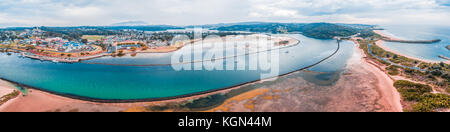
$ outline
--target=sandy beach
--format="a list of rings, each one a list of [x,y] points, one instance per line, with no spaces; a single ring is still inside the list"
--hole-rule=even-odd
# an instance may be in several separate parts
[[[2,97],[13,92],[15,89],[11,84],[5,81],[1,80],[0,81],[0,97]]]
[[[160,101],[147,102],[127,103],[101,103],[79,100],[61,96],[52,94],[44,91],[34,89],[30,89],[27,96],[23,96],[21,95],[16,98],[9,101],[1,106],[0,107],[0,112],[119,112],[123,111],[128,112],[138,112],[142,110],[135,110],[135,109],[147,106],[151,106],[168,104],[175,103],[184,103],[187,101],[193,100],[212,95],[222,93],[226,93],[234,89],[240,88],[241,86],[224,90],[190,97],[175,99]],[[0,82],[9,83],[5,81],[0,80]]]
[[[102,105],[94,103],[77,100],[72,99],[51,94],[37,90],[33,90],[26,96],[21,95],[9,101],[0,107],[0,112],[66,112],[70,111],[77,112],[114,112],[122,110],[123,108],[119,106],[109,105]]]
[[[409,58],[420,61],[428,63],[439,63],[442,61],[435,61],[423,59],[415,57],[410,56],[399,52],[391,49],[389,48],[385,45],[384,46],[385,41],[381,40],[380,40],[376,42],[376,45],[385,50],[393,53],[396,54],[407,57],[408,58]],[[374,30],[374,32],[384,37],[394,40],[401,40],[397,38],[395,38],[393,37],[383,33],[381,30]],[[450,64],[450,61],[445,61],[444,63]]]
[[[8,82],[1,80],[0,81],[0,97],[2,97],[8,94],[13,92],[14,90],[14,89]]]
[[[362,56],[360,60],[361,64],[359,64],[361,66],[368,69],[376,76],[379,81],[378,84],[378,88],[381,92],[385,98],[385,103],[389,104],[395,112],[402,112],[403,110],[401,102],[401,95],[393,85],[395,80],[388,75],[379,65],[371,60],[367,59],[367,56],[362,49],[359,48],[359,43],[356,42],[358,41],[354,41],[358,48],[357,48],[359,52],[358,54]],[[349,63],[352,64],[356,64],[358,63]],[[350,67],[353,65],[349,65]]]
[[[0,79],[0,98],[2,101],[1,103],[0,101],[0,112],[3,112],[1,111],[6,105],[7,107],[10,103],[11,102],[17,98],[10,99],[8,100],[4,98],[2,97],[6,97],[4,96],[12,93],[15,92],[16,88],[10,83],[6,81]],[[5,103],[4,101],[3,103],[3,99],[7,100]]]
[[[380,35],[380,36],[388,38],[392,40],[400,40],[402,39],[396,38],[394,37],[386,34],[381,31],[383,30],[373,30],[373,32],[374,32]]]

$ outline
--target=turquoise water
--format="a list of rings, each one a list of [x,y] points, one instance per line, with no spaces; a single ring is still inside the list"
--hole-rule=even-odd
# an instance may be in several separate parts
[[[224,88],[260,79],[260,74],[269,72],[260,70],[254,71],[247,70],[243,71],[209,71],[205,70],[195,71],[176,71],[170,66],[155,66],[151,67],[121,66],[101,65],[78,63],[71,64],[61,63],[55,63],[25,58],[20,58],[15,54],[9,56],[4,53],[0,53],[0,77],[37,88],[57,93],[93,99],[114,100],[127,100],[150,99],[172,97],[202,92]],[[280,74],[288,73],[313,64],[334,52],[337,47],[336,41],[332,40],[318,40],[305,37],[301,35],[291,35],[303,42],[300,45],[280,50]],[[109,57],[90,60],[87,62],[98,62],[120,64],[153,64],[170,63],[170,56],[173,54],[140,54],[135,57],[129,57],[117,58]],[[345,66],[347,59],[351,57],[354,45],[350,42],[343,42],[341,49],[338,54],[316,67],[311,68],[310,70],[322,72],[334,72],[342,70]]]
[[[398,38],[409,40],[424,40],[441,39],[442,41],[438,43],[428,44],[410,44],[390,42],[386,42],[385,45],[389,48],[404,54],[410,56],[427,60],[438,61],[447,61],[439,57],[441,55],[448,57],[450,57],[450,50],[446,49],[446,45],[450,45],[450,27],[425,26],[413,26],[397,25],[392,26],[381,26],[386,29],[384,32]]]

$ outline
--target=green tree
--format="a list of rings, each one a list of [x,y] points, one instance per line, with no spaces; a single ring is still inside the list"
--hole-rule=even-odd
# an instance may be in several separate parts
[[[88,42],[88,40],[86,39],[82,39],[81,42],[85,44],[89,43]]]

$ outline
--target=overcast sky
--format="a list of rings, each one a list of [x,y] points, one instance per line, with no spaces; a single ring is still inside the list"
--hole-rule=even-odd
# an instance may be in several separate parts
[[[150,24],[155,25],[165,24],[170,25],[193,25],[238,22],[256,21],[279,22],[322,22],[345,23],[384,24],[410,24],[443,25],[450,26],[450,0],[0,0],[0,27],[15,26],[68,26],[91,25],[109,25],[113,23],[128,21],[144,21]]]

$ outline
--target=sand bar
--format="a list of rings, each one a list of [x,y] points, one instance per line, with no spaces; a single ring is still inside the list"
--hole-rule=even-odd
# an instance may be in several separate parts
[[[13,92],[15,89],[11,84],[5,81],[1,80],[0,81],[0,97],[2,97]]]

